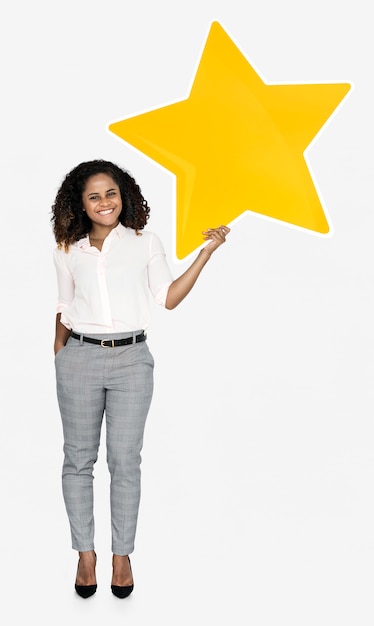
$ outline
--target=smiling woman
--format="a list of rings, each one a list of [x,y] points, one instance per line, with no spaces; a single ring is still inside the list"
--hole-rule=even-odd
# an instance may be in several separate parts
[[[113,569],[111,588],[114,595],[123,599],[134,590],[129,554],[133,552],[140,497],[140,466],[144,427],[153,392],[153,359],[146,342],[146,331],[150,316],[149,292],[157,303],[169,309],[176,307],[190,291],[211,254],[224,242],[230,228],[223,226],[205,231],[202,238],[208,242],[188,269],[177,280],[172,278],[161,241],[155,234],[144,230],[150,210],[136,182],[127,172],[111,162],[97,160],[79,164],[64,179],[52,208],[52,220],[57,247],[54,252],[58,289],[55,344],[55,359],[58,399],[64,434],[63,493],[70,524],[73,549],[80,551],[75,588],[80,597],[88,598],[96,592],[93,502],[93,468],[98,456],[102,421],[105,413],[108,469],[111,475],[110,495],[111,503]]]

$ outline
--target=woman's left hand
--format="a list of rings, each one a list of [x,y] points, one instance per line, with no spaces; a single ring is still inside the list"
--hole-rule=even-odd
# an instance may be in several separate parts
[[[221,245],[226,241],[226,236],[230,233],[230,228],[221,224],[218,228],[210,228],[205,231],[203,231],[204,239],[210,241],[203,249],[207,251],[210,255]]]
[[[165,305],[167,309],[173,309],[182,301],[191,290],[205,265],[213,252],[225,241],[230,229],[226,226],[221,225],[217,228],[210,228],[203,232],[204,240],[209,241],[201,250],[193,262],[182,275],[181,275],[170,284],[168,291]]]

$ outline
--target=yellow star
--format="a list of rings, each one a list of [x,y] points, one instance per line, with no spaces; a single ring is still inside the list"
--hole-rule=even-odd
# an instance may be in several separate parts
[[[304,156],[305,150],[350,89],[350,83],[312,84],[265,84],[217,21],[211,27],[190,94],[187,99],[109,125],[109,130],[175,174],[176,178],[176,252],[177,258],[182,259],[204,243],[200,232],[207,228],[229,223],[247,211],[257,213],[323,234],[329,233],[329,226]]]

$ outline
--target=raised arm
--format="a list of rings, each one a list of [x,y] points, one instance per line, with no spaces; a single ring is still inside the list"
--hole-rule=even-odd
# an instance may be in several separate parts
[[[173,309],[182,301],[191,290],[205,265],[210,258],[212,254],[218,247],[224,243],[230,230],[227,226],[220,226],[217,228],[203,231],[204,240],[210,241],[200,252],[189,268],[180,276],[172,282],[168,290],[165,306],[168,309]]]

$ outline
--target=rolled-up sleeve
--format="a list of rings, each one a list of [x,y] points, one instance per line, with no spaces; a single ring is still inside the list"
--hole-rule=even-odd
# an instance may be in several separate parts
[[[167,294],[171,283],[174,281],[166,259],[166,255],[162,244],[159,238],[153,233],[150,241],[149,260],[147,268],[148,274],[148,284],[151,292],[156,303],[165,306]]]
[[[64,250],[58,248],[54,250],[53,257],[57,275],[57,285],[58,291],[56,313],[61,313],[73,301],[74,295],[74,282],[73,277],[67,265],[67,255]]]

